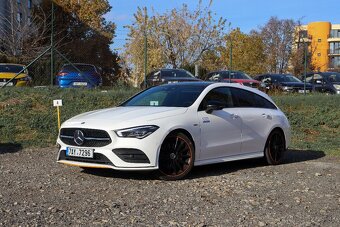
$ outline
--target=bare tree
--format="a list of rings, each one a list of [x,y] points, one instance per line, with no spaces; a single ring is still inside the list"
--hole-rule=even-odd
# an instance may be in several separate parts
[[[292,44],[293,46],[295,28],[298,23],[291,19],[286,19],[280,20],[276,17],[271,17],[265,26],[260,29],[259,33],[261,36],[265,46],[264,52],[267,57],[266,62],[267,71],[271,72],[280,73],[285,73],[288,69],[288,65],[292,50]]]
[[[43,11],[37,5],[35,10],[38,10],[40,13],[32,15],[27,8],[23,7],[19,9],[20,5],[16,4],[16,1],[9,1],[9,5],[4,14],[0,14],[0,18],[3,22],[3,29],[0,30],[0,54],[4,55],[8,59],[12,61],[29,61],[44,49],[47,47],[40,44],[46,39],[47,35],[47,31],[49,24],[46,23],[47,17]]]

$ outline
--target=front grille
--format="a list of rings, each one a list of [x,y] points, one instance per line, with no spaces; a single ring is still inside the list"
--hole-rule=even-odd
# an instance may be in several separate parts
[[[107,157],[99,153],[94,153],[94,157],[92,158],[86,158],[76,157],[66,156],[66,150],[61,150],[59,158],[59,160],[65,160],[74,161],[90,163],[101,164],[109,165],[113,165]]]
[[[69,145],[83,147],[102,147],[107,145],[111,143],[111,139],[109,135],[106,131],[102,130],[93,129],[77,128],[62,128],[60,132],[60,140],[66,144]],[[74,134],[76,130],[79,130],[83,132],[85,138],[83,144],[79,145],[74,141]]]
[[[4,83],[9,81],[11,79],[2,78],[1,80],[0,78],[0,82],[3,82]],[[17,79],[14,79],[11,81],[13,85],[11,86],[15,86],[17,82]]]

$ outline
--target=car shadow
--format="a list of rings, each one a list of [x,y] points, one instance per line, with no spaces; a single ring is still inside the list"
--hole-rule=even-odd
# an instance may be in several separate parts
[[[14,153],[19,151],[23,149],[22,145],[17,143],[0,143],[0,155],[3,154],[10,153]]]
[[[189,180],[206,177],[213,176],[217,176],[234,172],[244,169],[250,169],[259,167],[267,165],[263,158],[256,159],[251,159],[214,164],[194,167],[189,175],[183,180]],[[84,169],[82,172],[87,174],[91,174],[96,176],[103,177],[124,179],[143,180],[156,180],[158,179],[154,171],[119,171],[108,169]],[[325,155],[324,151],[304,150],[288,150],[285,155],[284,162],[280,165],[285,165],[287,164],[314,160],[324,157]]]

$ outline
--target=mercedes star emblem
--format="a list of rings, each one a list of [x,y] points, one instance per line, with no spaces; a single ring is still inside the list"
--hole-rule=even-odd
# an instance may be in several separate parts
[[[83,144],[85,140],[84,133],[80,130],[76,130],[74,133],[74,141],[77,145],[81,145]]]

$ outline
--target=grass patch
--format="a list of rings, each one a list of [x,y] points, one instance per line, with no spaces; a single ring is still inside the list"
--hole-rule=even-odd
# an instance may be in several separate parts
[[[52,105],[53,99],[63,99],[63,105],[61,108],[61,118],[62,122],[78,114],[91,110],[116,106],[124,100],[136,93],[139,90],[120,86],[106,90],[71,89],[45,88],[8,88],[0,90],[0,143],[14,143],[19,144],[23,147],[44,147],[54,145],[58,134],[56,109]],[[296,149],[322,151],[327,154],[340,156],[340,111],[338,110],[340,102],[340,95],[332,95],[312,94],[310,95],[277,95],[273,96],[274,100],[289,119],[292,127],[292,141],[291,148]]]

